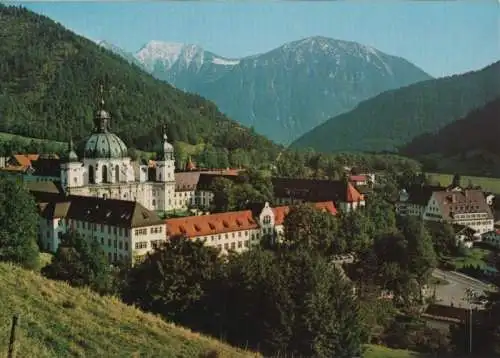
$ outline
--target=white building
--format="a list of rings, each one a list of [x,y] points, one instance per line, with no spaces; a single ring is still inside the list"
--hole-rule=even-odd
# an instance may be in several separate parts
[[[181,235],[194,240],[199,239],[205,241],[206,246],[214,246],[221,250],[222,255],[231,250],[237,252],[242,252],[251,246],[259,243],[261,238],[265,236],[269,236],[273,238],[279,238],[283,237],[283,226],[284,220],[290,209],[287,205],[273,208],[267,202],[263,205],[253,205],[251,209],[247,210],[223,213],[185,217],[181,218],[167,219],[167,233],[169,237]],[[336,215],[337,211],[332,201],[326,202],[311,203],[316,208],[330,213]]]
[[[111,118],[108,112],[102,108],[96,112],[94,131],[85,142],[82,161],[80,161],[75,152],[71,142],[67,154],[61,163],[60,180],[63,190],[69,195],[89,196],[114,199],[137,201],[149,210],[167,211],[178,208],[175,204],[175,172],[174,150],[172,145],[168,143],[166,134],[164,134],[163,151],[156,163],[154,180],[148,180],[148,167],[144,165],[133,165],[129,156],[127,148],[123,141],[117,136],[109,131],[109,122]]]
[[[124,262],[132,264],[156,247],[161,242],[166,241],[166,223],[159,218],[155,212],[147,209],[137,202],[93,197],[75,196],[64,197],[55,195],[50,198],[50,193],[41,193],[46,195],[47,199],[37,198],[40,217],[38,239],[41,249],[51,252],[56,252],[64,233],[71,231],[78,233],[85,239],[99,242],[110,262]]]
[[[487,203],[484,193],[481,190],[457,189],[433,192],[423,213],[423,219],[433,221],[444,221],[453,224],[463,225],[475,230],[479,235],[493,230],[494,226],[494,218],[490,207]]]

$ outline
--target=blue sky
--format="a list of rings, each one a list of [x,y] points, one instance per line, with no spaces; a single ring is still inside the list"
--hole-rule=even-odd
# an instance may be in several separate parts
[[[206,49],[225,57],[240,57],[268,51],[287,42],[310,36],[318,35],[359,42],[393,55],[404,57],[436,77],[478,69],[500,59],[500,3],[495,0],[447,1],[356,1],[234,1],[112,2],[21,2],[24,6],[46,15],[79,34],[95,40],[106,40],[129,51],[136,51],[150,40],[158,40],[198,44]]]

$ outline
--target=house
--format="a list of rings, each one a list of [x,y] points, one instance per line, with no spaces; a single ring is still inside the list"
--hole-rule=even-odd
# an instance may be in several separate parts
[[[464,245],[464,246],[468,248],[472,248],[474,244],[474,242],[476,242],[480,240],[478,236],[476,231],[469,227],[464,225],[458,224],[454,224],[452,225],[455,235],[456,244],[459,245],[460,243]]]
[[[250,210],[241,211],[194,216],[170,219],[165,220],[167,228],[167,237],[178,236],[183,236],[193,240],[199,239],[204,241],[207,246],[217,247],[223,254],[232,250],[237,252],[241,252],[249,247],[258,243],[261,237],[261,230]]]
[[[478,235],[493,230],[494,224],[494,218],[490,206],[487,204],[485,196],[481,190],[473,189],[463,189],[461,190],[455,190],[437,191],[433,192],[430,198],[422,216],[424,220],[437,221],[444,221],[453,224],[463,225],[475,230]]]
[[[41,249],[51,252],[56,252],[63,234],[72,231],[79,233],[84,239],[98,241],[106,254],[110,263],[124,262],[129,264],[133,264],[140,260],[147,253],[166,240],[165,236],[166,228],[165,222],[158,217],[156,213],[147,209],[138,202],[85,196],[60,196],[54,192],[51,201],[39,198],[37,202],[40,218],[38,234],[38,239]]]
[[[265,204],[253,204],[249,205],[250,209],[260,225],[262,231],[262,235],[271,235],[275,238],[279,239],[283,238],[284,232],[284,221],[286,216],[290,210],[290,206],[271,207],[267,201]],[[337,215],[337,209],[332,201],[325,202],[321,202],[311,203],[312,206],[321,211],[330,213],[332,215]]]
[[[337,209],[346,212],[365,206],[365,198],[348,180],[329,180],[307,179],[277,178],[273,178],[272,182],[274,190],[275,204],[294,204],[306,202],[319,202],[332,201]]]
[[[283,221],[291,208],[284,206],[272,208],[267,201],[264,205],[256,204],[251,204],[249,210],[194,216],[180,218],[166,219],[167,231],[167,237],[180,235],[194,240],[199,239],[204,241],[206,245],[217,247],[224,254],[232,250],[237,252],[241,252],[247,249],[251,246],[259,243],[261,238],[269,234],[273,238],[279,238],[283,237]],[[311,204],[318,209],[336,215],[337,211],[332,201]]]
[[[397,215],[404,216],[415,216],[422,217],[428,202],[433,192],[446,190],[445,187],[429,185],[424,185],[416,184],[400,190],[398,197],[395,202],[395,210]]]

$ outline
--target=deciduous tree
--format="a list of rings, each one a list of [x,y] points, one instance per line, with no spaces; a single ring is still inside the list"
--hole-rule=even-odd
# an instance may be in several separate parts
[[[39,250],[37,244],[37,240],[38,222],[39,218],[34,200],[30,193],[25,189],[21,183],[9,178],[0,178],[0,261],[8,261],[20,264],[27,268],[34,269],[38,268],[39,262]]]

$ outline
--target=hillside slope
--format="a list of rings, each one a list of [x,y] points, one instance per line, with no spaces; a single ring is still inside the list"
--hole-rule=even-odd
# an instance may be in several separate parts
[[[7,352],[12,314],[20,313],[20,322],[17,339],[17,357],[68,357],[72,356],[101,357],[208,357],[210,352],[217,351],[220,357],[254,357],[258,355],[233,348],[219,342],[165,322],[150,314],[146,314],[113,298],[104,298],[87,290],[72,288],[64,283],[48,280],[36,274],[5,263],[0,263],[0,340],[0,352]]]
[[[352,111],[329,120],[303,136],[291,145],[295,148],[303,148],[310,147],[319,151],[328,152],[345,150],[378,151],[388,150],[393,151],[412,140],[416,136],[429,132],[434,132],[448,124],[463,117],[473,109],[482,107],[488,102],[500,96],[500,61],[480,70],[438,79],[421,82],[396,90],[385,92],[360,104]]]
[[[48,18],[19,7],[7,7],[0,4],[0,97],[0,131],[23,135],[30,137],[67,141],[70,135],[79,140],[89,134],[93,127],[93,115],[96,109],[99,84],[104,82],[106,105],[112,116],[111,127],[128,145],[147,150],[155,149],[160,143],[162,125],[168,123],[169,138],[174,141],[183,141],[192,144],[207,143],[230,151],[239,147],[249,151],[254,149],[256,162],[268,155],[272,157],[280,150],[274,143],[224,116],[214,104],[196,95],[184,93],[142,71],[139,67],[129,64],[126,60],[88,40],[69,31]]]
[[[386,54],[376,49],[353,42],[315,36],[288,43],[268,52],[239,59],[227,59],[205,50],[199,46],[151,41],[133,55],[156,77],[184,90],[199,94],[215,102],[223,112],[245,125],[254,127],[256,131],[280,143],[289,143],[302,134],[334,116],[352,109],[361,101],[388,90],[431,78],[428,74],[404,59]],[[130,55],[107,45],[112,50],[129,59]]]
[[[471,174],[490,176],[500,176],[500,97],[481,108],[474,110],[465,117],[449,124],[435,133],[426,133],[416,138],[400,150],[403,154],[421,159],[429,165],[433,162],[434,168],[427,168],[431,170],[439,170],[464,171]]]

